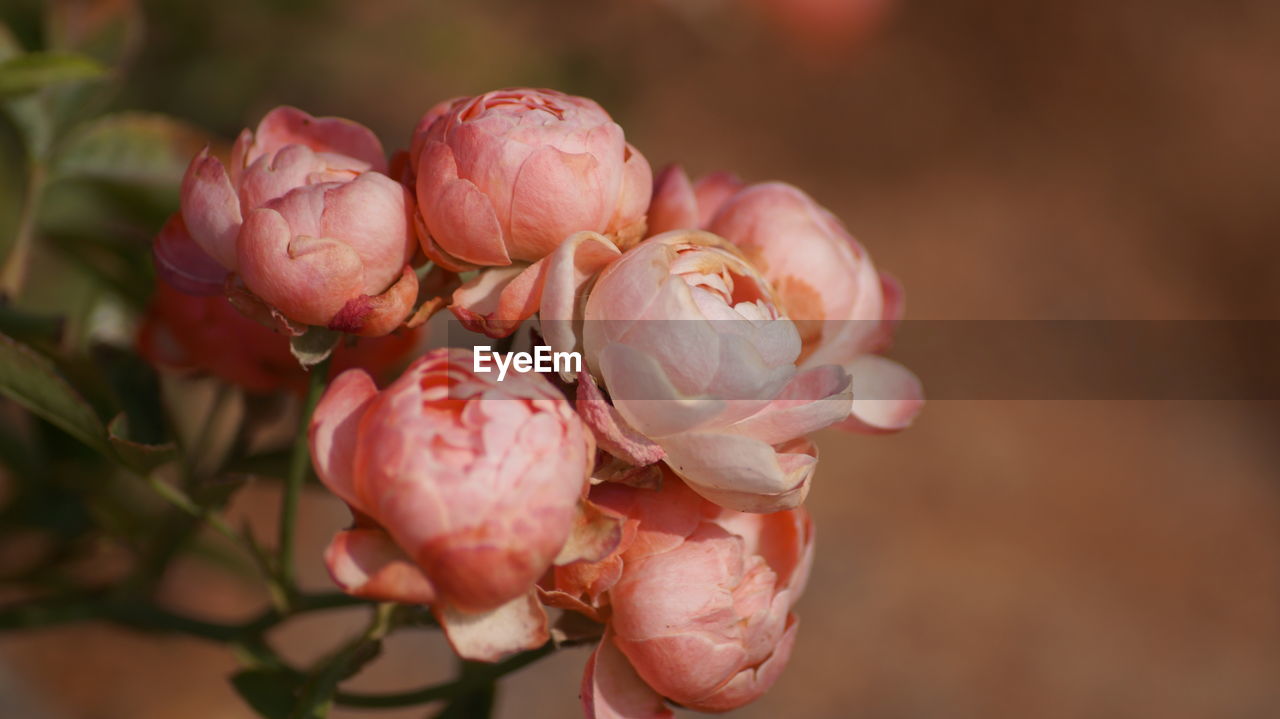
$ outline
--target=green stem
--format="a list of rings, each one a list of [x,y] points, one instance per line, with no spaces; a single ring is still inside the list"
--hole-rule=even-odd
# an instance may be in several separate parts
[[[369,694],[339,691],[335,696],[335,702],[343,706],[367,708],[393,708],[411,706],[444,699],[450,699],[472,692],[545,657],[555,651],[555,645],[549,642],[540,648],[522,652],[495,664],[479,666],[470,665],[469,670],[457,679],[417,690],[390,694]]]
[[[323,719],[332,705],[337,684],[345,678],[353,674],[376,656],[380,642],[394,625],[393,617],[396,605],[388,602],[377,605],[369,626],[363,634],[350,642],[317,668],[303,684],[298,702],[290,715],[290,719]]]
[[[304,613],[371,604],[370,601],[339,593],[299,594],[291,611],[286,614],[271,607],[243,624],[220,624],[192,618],[160,607],[145,601],[114,600],[103,594],[93,594],[26,601],[0,608],[0,631],[40,628],[83,621],[110,621],[144,631],[180,633],[222,642],[240,641],[258,637],[287,619]]]
[[[25,284],[32,246],[34,242],[38,209],[45,182],[45,171],[42,163],[34,158],[28,160],[27,185],[19,217],[19,224],[14,242],[0,272],[0,295],[12,301],[21,296]]]
[[[310,460],[308,431],[312,414],[325,388],[330,359],[327,358],[310,369],[309,385],[299,419],[299,426],[294,442],[289,472],[284,490],[279,527],[278,552],[278,563],[279,581],[290,597],[296,593],[293,562],[295,525],[301,491],[311,466]]]

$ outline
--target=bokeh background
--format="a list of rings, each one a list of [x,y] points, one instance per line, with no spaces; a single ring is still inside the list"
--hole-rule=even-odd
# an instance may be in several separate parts
[[[907,290],[908,317],[918,319],[1275,319],[1280,308],[1280,4],[1266,0],[954,0],[942,2],[851,0],[852,13],[822,16],[823,1],[661,0],[398,2],[391,0],[223,0],[217,3],[145,2],[146,37],[116,105],[175,114],[228,139],[277,103],[354,118],[374,128],[389,147],[404,146],[421,112],[440,99],[510,85],[548,86],[599,99],[656,167],[678,160],[693,174],[728,168],[751,181],[782,179],[797,184],[835,212]],[[799,610],[802,630],[790,667],[768,696],[732,716],[892,719],[1035,718],[1265,719],[1280,716],[1280,448],[1275,403],[1259,401],[955,401],[933,401],[913,429],[892,437],[821,436],[822,464],[809,504],[820,535],[816,568]],[[221,648],[192,639],[144,637],[90,623],[0,637],[0,716],[25,718],[155,719],[253,716],[224,680],[236,664]],[[498,715],[511,719],[573,717],[585,648],[561,652],[504,682]],[[190,558],[163,578],[167,601],[210,617],[243,618],[266,601],[254,583],[229,582],[209,563]],[[393,637],[383,658],[348,686],[368,690],[406,689],[450,676],[454,667],[438,635],[406,631]],[[315,491],[304,502],[303,582],[327,587],[319,550],[348,517],[340,503]],[[302,619],[278,637],[290,656],[306,659],[358,629],[360,617],[326,614]],[[268,528],[278,499],[273,485],[243,491],[233,511]],[[35,2],[5,0],[15,28],[40,10]],[[378,713],[388,718],[423,716],[418,710]]]

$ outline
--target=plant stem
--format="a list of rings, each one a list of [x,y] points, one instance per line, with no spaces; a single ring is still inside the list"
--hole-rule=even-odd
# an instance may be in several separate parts
[[[0,272],[0,295],[12,301],[17,299],[22,293],[25,283],[32,245],[35,237],[37,214],[45,182],[45,170],[43,164],[32,157],[28,161],[27,184],[26,191],[20,211],[19,222],[14,242]]]
[[[289,472],[284,490],[280,516],[277,567],[280,583],[290,598],[296,593],[293,562],[295,525],[300,494],[310,468],[309,438],[308,433],[311,417],[325,388],[330,359],[327,358],[310,369],[308,388],[299,419],[299,426],[294,442]]]
[[[317,668],[304,683],[299,701],[290,715],[290,719],[323,719],[332,705],[337,683],[359,670],[362,666],[376,657],[381,640],[394,625],[393,617],[397,605],[388,602],[377,605],[369,625],[363,634],[350,642]]]
[[[539,648],[523,652],[491,665],[469,665],[469,670],[457,679],[417,690],[390,694],[368,694],[338,691],[335,696],[335,702],[343,706],[369,708],[390,708],[410,706],[445,699],[449,699],[473,692],[552,653],[555,649],[554,643],[550,642]]]

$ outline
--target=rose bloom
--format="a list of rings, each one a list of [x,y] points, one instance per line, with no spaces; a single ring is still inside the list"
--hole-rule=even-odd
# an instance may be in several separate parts
[[[583,356],[591,375],[579,383],[580,408],[589,421],[608,413],[608,426],[592,422],[607,450],[622,444],[638,449],[627,456],[659,456],[700,494],[727,507],[744,511],[773,511],[798,505],[804,498],[817,461],[816,448],[804,435],[848,417],[849,407],[848,376],[836,365],[797,371],[802,342],[795,326],[779,309],[772,288],[731,245],[716,236],[697,231],[676,231],[650,238],[613,260],[599,273],[586,296],[581,314]],[[577,302],[559,301],[557,317],[547,312],[546,301],[557,278],[552,275],[543,291],[542,328],[552,345],[570,346]],[[609,395],[610,408],[603,413],[588,410],[604,400],[592,393],[596,378]],[[645,438],[655,446],[645,451],[636,437]],[[562,289],[556,296],[573,296],[572,290]]]
[[[223,282],[244,311],[272,318],[300,334],[299,325],[317,325],[366,336],[384,335],[396,328],[409,314],[417,294],[417,279],[408,264],[416,250],[413,195],[385,175],[387,164],[380,142],[366,127],[341,118],[316,118],[294,108],[280,107],[265,115],[256,132],[244,131],[233,146],[229,167],[204,150],[193,160],[182,182],[181,214],[194,244],[169,243],[155,251],[159,271],[184,290],[211,291]]]
[[[283,390],[299,393],[306,388],[306,374],[291,353],[285,336],[241,314],[221,295],[192,295],[180,290],[163,278],[158,278],[155,291],[140,324],[137,339],[138,352],[153,365],[188,372],[205,372],[252,393],[266,394]],[[347,368],[360,367],[379,377],[405,363],[422,335],[421,330],[408,330],[377,338],[363,338],[354,344],[340,343],[330,365],[333,375]],[[179,215],[173,215],[162,232],[185,232]]]
[[[452,270],[535,262],[553,251],[565,238],[577,231],[599,231],[624,246],[641,237],[652,186],[651,170],[645,158],[625,141],[623,129],[594,101],[549,90],[513,88],[446,102],[427,112],[415,133],[410,153],[420,214],[423,248],[434,261]]]
[[[678,166],[667,167],[658,177],[651,214],[661,219],[660,225],[701,227],[732,242],[774,287],[780,307],[799,329],[803,345],[800,365],[806,368],[835,363],[844,366],[852,378],[854,400],[850,418],[839,425],[844,429],[874,433],[900,430],[910,425],[924,404],[922,385],[910,370],[878,354],[890,346],[893,329],[904,313],[904,294],[897,280],[877,270],[867,250],[850,235],[841,222],[801,190],[785,183],[771,182],[746,186],[731,175],[715,173],[692,184]]]
[[[617,550],[604,561],[560,567],[542,583],[544,601],[607,623],[603,639],[587,664],[581,694],[588,719],[670,717],[664,698],[698,711],[721,712],[741,707],[765,693],[786,666],[799,624],[791,610],[804,588],[813,556],[813,526],[804,508],[762,515],[725,510],[695,495],[675,477],[667,473],[658,492],[606,482],[593,488],[590,499],[603,509],[625,517],[623,536]]]
[[[470,351],[441,349],[428,353],[380,393],[367,373],[355,370],[341,374],[327,390],[311,422],[311,444],[315,467],[323,483],[352,507],[355,525],[335,537],[324,557],[333,578],[342,589],[354,595],[385,600],[430,604],[459,655],[491,661],[507,652],[539,646],[548,639],[546,617],[533,592],[534,582],[549,569],[573,530],[595,452],[591,437],[565,400],[544,377],[534,374],[510,375],[499,385],[494,374],[473,374]]]

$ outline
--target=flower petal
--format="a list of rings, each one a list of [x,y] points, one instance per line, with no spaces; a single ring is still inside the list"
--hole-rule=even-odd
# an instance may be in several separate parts
[[[925,401],[921,382],[910,370],[896,362],[878,355],[864,355],[845,366],[852,379],[853,398],[850,418],[835,426],[848,431],[871,434],[895,432],[910,426],[923,407]]]
[[[221,294],[228,271],[196,243],[189,234],[180,213],[173,213],[166,222],[153,242],[152,252],[157,272],[169,285],[186,294],[208,296]]]
[[[337,585],[347,594],[383,601],[392,601],[415,604],[429,604],[437,599],[434,590],[427,578],[413,561],[394,543],[386,532],[379,528],[355,528],[338,533],[325,551],[324,559],[331,576]]]
[[[601,642],[588,660],[585,668],[580,694],[586,719],[671,719],[675,715],[665,704],[662,697],[641,680],[628,660],[614,644],[612,630],[607,628]]]
[[[236,267],[236,237],[242,222],[240,203],[222,163],[205,148],[191,162],[183,178],[181,189],[181,212],[187,228],[195,242],[226,269],[234,271]]]
[[[531,591],[491,611],[479,613],[465,613],[446,606],[435,605],[433,611],[455,653],[467,660],[493,662],[511,653],[538,648],[547,642],[550,638],[547,615],[538,601],[536,591]]]

